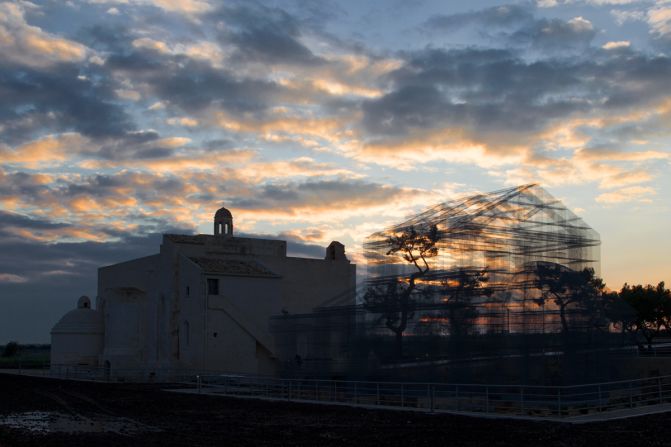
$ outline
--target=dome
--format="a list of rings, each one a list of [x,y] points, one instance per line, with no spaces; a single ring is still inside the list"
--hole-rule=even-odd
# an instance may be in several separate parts
[[[52,334],[102,334],[104,331],[104,326],[102,316],[99,312],[90,308],[77,308],[66,313],[56,324],[51,331]]]
[[[226,208],[222,206],[215,214],[215,220],[218,219],[226,219],[224,218],[232,219],[232,215],[230,211]]]
[[[80,297],[78,301],[77,306],[78,309],[87,308],[91,308],[91,302],[89,297],[84,295]]]

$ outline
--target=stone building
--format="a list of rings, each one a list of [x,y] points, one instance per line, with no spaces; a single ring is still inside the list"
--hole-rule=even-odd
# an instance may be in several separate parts
[[[334,296],[351,293],[354,305],[356,266],[347,259],[344,246],[334,240],[326,250],[325,260],[287,256],[287,241],[237,237],[233,233],[233,217],[228,209],[222,208],[214,216],[214,235],[186,235],[164,234],[159,253],[100,268],[98,275],[98,294],[94,311],[89,304],[67,314],[52,330],[52,367],[80,365],[102,366],[112,374],[128,370],[141,370],[150,375],[170,369],[258,374],[274,374],[284,359],[278,354],[275,341],[269,329],[269,319],[274,316],[308,312]],[[70,321],[87,320],[75,333]]]

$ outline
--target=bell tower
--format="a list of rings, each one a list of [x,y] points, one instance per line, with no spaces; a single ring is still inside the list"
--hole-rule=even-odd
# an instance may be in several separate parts
[[[215,213],[214,220],[214,236],[233,237],[233,220],[231,212],[227,208],[222,207]]]

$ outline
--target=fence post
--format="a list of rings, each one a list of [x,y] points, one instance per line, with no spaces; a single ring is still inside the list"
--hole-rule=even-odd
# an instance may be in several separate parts
[[[520,408],[521,414],[523,414],[525,409],[524,404],[524,387],[522,386],[520,386]]]
[[[380,396],[379,381],[376,385],[376,405],[380,405]]]
[[[598,388],[598,402],[599,400],[598,408],[600,412],[603,412],[602,397],[601,385],[599,385]]]
[[[661,405],[663,401],[662,398],[662,392],[661,377],[658,377],[657,382],[658,388],[658,392],[659,402]]]
[[[562,417],[561,406],[561,389],[559,386],[557,389],[557,403],[558,417],[560,418]]]
[[[198,375],[196,376],[197,388],[198,394],[202,393],[201,392],[201,379],[200,375]]]
[[[485,412],[488,413],[489,413],[489,388],[487,385],[486,389],[486,393]]]
[[[432,403],[431,392],[431,385],[429,384],[427,384],[427,404],[428,404],[430,409],[433,410],[431,403]]]
[[[358,397],[358,382],[354,382],[354,399],[356,404],[360,403],[359,402]]]
[[[434,412],[435,408],[435,385],[432,385],[431,388],[431,395],[430,399],[431,405],[431,412]]]
[[[633,383],[631,382],[629,382],[629,394],[630,408],[633,408]]]
[[[319,383],[316,379],[315,381],[315,400],[318,401],[319,401]]]
[[[404,385],[405,384],[401,383],[401,407],[404,407]]]
[[[455,390],[456,406],[456,410],[458,411],[460,410],[459,391],[459,386],[457,385],[455,385]]]

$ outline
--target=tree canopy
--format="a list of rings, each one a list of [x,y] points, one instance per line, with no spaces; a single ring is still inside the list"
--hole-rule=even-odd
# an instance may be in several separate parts
[[[435,224],[419,232],[413,225],[399,233],[389,236],[387,240],[388,248],[387,255],[399,254],[403,260],[414,267],[414,271],[407,277],[394,277],[388,278],[387,282],[369,287],[364,296],[364,302],[367,309],[381,315],[385,322],[385,326],[395,334],[396,342],[396,355],[399,360],[403,357],[403,335],[408,326],[408,322],[413,316],[417,298],[423,291],[417,289],[417,280],[425,276],[430,270],[428,259],[437,256],[438,252],[436,245],[439,239],[438,230]]]

